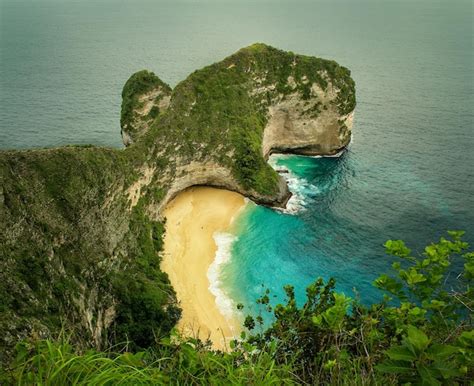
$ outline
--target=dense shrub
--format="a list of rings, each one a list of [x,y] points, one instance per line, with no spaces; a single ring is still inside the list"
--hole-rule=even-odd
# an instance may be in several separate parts
[[[473,377],[474,341],[471,310],[474,306],[472,283],[474,268],[474,253],[467,252],[469,245],[461,240],[463,232],[449,232],[450,240],[444,238],[426,247],[422,256],[416,258],[401,240],[388,240],[385,245],[387,252],[402,260],[403,264],[396,260],[392,266],[396,275],[381,275],[373,284],[387,293],[382,303],[366,307],[342,294],[334,292],[335,283],[332,279],[325,285],[321,278],[307,288],[307,300],[301,308],[297,307],[293,287],[286,286],[287,303],[278,305],[272,311],[267,293],[257,302],[274,315],[274,321],[264,332],[252,334],[244,340],[256,350],[264,350],[276,342],[275,358],[278,365],[292,363],[293,371],[302,379],[309,383],[317,382],[341,384],[352,383],[351,379],[360,379],[368,383],[377,383],[382,376],[394,381],[422,383],[428,385],[445,384],[466,384]],[[459,264],[460,255],[465,259],[464,270],[452,281],[448,282],[447,277],[454,260]],[[248,318],[245,325],[252,327],[253,323]],[[263,325],[263,319],[259,317],[256,324]]]
[[[130,348],[136,350],[150,347],[158,340],[168,335],[175,324],[179,319],[181,312],[176,303],[175,294],[166,275],[159,269],[160,259],[158,252],[162,249],[162,238],[164,231],[163,223],[150,221],[145,214],[143,197],[134,208],[130,226],[137,240],[138,249],[131,258],[126,269],[116,273],[112,279],[115,295],[117,299],[117,314],[112,327],[110,341],[111,345],[128,340]]]
[[[158,340],[149,350],[137,352],[94,352],[76,353],[68,343],[43,341],[18,344],[16,361],[3,375],[4,381],[19,384],[218,384],[309,384],[352,385],[406,384],[435,385],[468,385],[473,378],[474,342],[471,311],[473,306],[472,281],[474,270],[474,252],[468,252],[468,245],[461,240],[462,232],[450,232],[451,240],[443,238],[427,247],[422,257],[414,257],[402,241],[389,241],[385,244],[387,252],[407,262],[404,266],[396,261],[393,265],[396,276],[382,275],[375,282],[376,286],[389,294],[381,303],[366,307],[334,290],[335,283],[332,279],[325,283],[320,278],[307,288],[307,298],[303,307],[297,307],[293,287],[286,286],[287,301],[272,308],[268,290],[257,302],[265,311],[273,314],[273,321],[269,327],[258,333],[253,332],[263,325],[262,317],[247,316],[245,325],[250,331],[231,343],[231,350],[226,353],[212,351],[208,345],[193,339],[184,340],[172,332],[171,337]],[[464,268],[455,281],[447,286],[446,275],[460,255],[465,259]]]

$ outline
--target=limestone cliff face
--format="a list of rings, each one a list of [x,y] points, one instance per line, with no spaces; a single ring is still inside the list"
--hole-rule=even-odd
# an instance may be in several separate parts
[[[337,89],[329,82],[326,91],[321,89],[316,83],[311,86],[311,100],[304,102],[297,93],[290,94],[287,98],[271,106],[269,110],[269,119],[264,131],[263,144],[263,152],[265,157],[274,152],[288,152],[306,155],[332,155],[339,152],[349,144],[350,140],[353,121],[353,110],[347,114],[341,114],[334,103],[337,96]]]
[[[162,211],[170,201],[180,193],[190,187],[199,185],[216,187],[238,192],[245,195],[252,200],[261,204],[269,206],[284,206],[289,198],[291,194],[284,179],[279,176],[277,193],[271,197],[260,194],[253,190],[244,189],[233,176],[230,169],[215,163],[192,162],[188,164],[180,163],[177,169],[177,177],[175,177],[166,195],[155,209],[155,216],[159,218]]]
[[[195,185],[209,185],[239,192],[258,203],[271,206],[284,206],[291,194],[284,180],[265,161],[271,152],[291,152],[303,154],[332,154],[344,148],[350,140],[355,97],[355,86],[348,70],[331,61],[284,52],[262,44],[254,44],[219,62],[194,72],[172,90],[154,74],[144,71],[132,75],[124,87],[121,120],[122,136],[127,149],[106,149],[89,146],[27,151],[0,152],[0,303],[3,308],[0,317],[0,352],[5,353],[21,338],[52,335],[65,326],[75,341],[85,347],[104,347],[110,343],[129,339],[140,348],[149,345],[155,330],[169,331],[179,317],[175,296],[167,278],[159,269],[164,206],[181,191]]]

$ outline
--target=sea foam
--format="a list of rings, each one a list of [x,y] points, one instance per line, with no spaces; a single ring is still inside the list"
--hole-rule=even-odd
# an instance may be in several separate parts
[[[300,212],[306,210],[308,202],[307,197],[318,192],[318,188],[305,179],[295,174],[288,168],[286,168],[285,173],[279,173],[286,180],[289,189],[292,195],[287,203],[286,208],[277,208],[276,210],[286,214],[295,215]],[[269,163],[275,170],[279,171],[278,160],[290,156],[277,154],[279,155],[272,155],[269,160]]]
[[[222,266],[230,262],[232,245],[238,238],[236,236],[229,233],[221,232],[215,232],[213,235],[217,248],[215,259],[208,269],[207,276],[210,283],[209,290],[216,298],[216,303],[220,311],[226,318],[230,319],[235,315],[236,307],[233,300],[229,298],[223,289],[223,284],[220,279]]]

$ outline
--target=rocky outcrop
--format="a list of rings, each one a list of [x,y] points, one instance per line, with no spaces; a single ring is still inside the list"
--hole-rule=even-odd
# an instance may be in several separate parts
[[[181,192],[193,186],[211,186],[237,192],[245,195],[250,199],[263,205],[270,206],[285,206],[291,195],[286,182],[283,178],[279,177],[277,194],[273,196],[264,195],[254,190],[244,189],[236,180],[233,176],[231,170],[218,164],[211,163],[192,162],[188,164],[183,164],[177,168],[177,177],[175,177],[166,195],[155,209],[154,213],[157,218],[161,218],[162,211],[171,200]]]
[[[135,142],[149,130],[150,125],[157,116],[162,113],[168,108],[170,100],[171,88],[152,73],[145,71],[141,71],[136,73],[128,80],[123,89],[122,96],[121,134],[124,145],[128,146]]]
[[[283,206],[291,195],[283,179],[265,162],[271,152],[290,152],[309,155],[332,155],[343,149],[350,141],[355,97],[354,83],[348,70],[331,61],[284,52],[262,44],[256,44],[241,50],[220,62],[195,72],[171,91],[168,110],[150,122],[144,113],[144,104],[137,103],[132,115],[143,120],[134,126],[146,127],[147,139],[133,147],[140,152],[148,154],[148,162],[157,162],[165,167],[156,167],[157,178],[154,182],[167,187],[163,199],[156,207],[163,208],[179,191],[194,185],[207,185],[229,189],[240,193],[260,204],[272,206]],[[152,74],[147,73],[147,84],[163,85],[162,81]],[[143,71],[132,76],[125,89],[135,89],[134,81],[144,75]],[[141,101],[147,94],[134,95],[127,93],[130,99]]]

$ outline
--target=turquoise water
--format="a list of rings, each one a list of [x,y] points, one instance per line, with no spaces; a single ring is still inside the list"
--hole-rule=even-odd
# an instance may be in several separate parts
[[[143,68],[149,68],[173,86],[195,69],[221,59],[241,47],[259,41],[292,51],[333,59],[350,68],[356,82],[358,103],[350,150],[338,158],[283,158],[276,161],[292,170],[292,187],[299,199],[292,214],[249,205],[236,224],[238,240],[232,245],[232,259],[221,269],[224,288],[234,300],[249,303],[260,294],[262,284],[276,290],[286,283],[294,284],[300,297],[305,286],[316,277],[336,277],[339,289],[351,295],[355,286],[364,302],[374,301],[378,296],[369,283],[380,273],[389,269],[391,259],[384,255],[382,244],[388,238],[403,238],[417,250],[449,229],[466,229],[469,241],[474,242],[473,59],[472,2],[456,0],[436,1],[273,1],[177,2],[100,0],[94,1],[0,1],[0,148],[26,148],[77,143],[89,143],[121,147],[119,120],[121,88],[130,74]]]
[[[423,246],[448,229],[472,229],[472,202],[464,201],[468,206],[463,209],[445,193],[428,181],[422,181],[414,170],[401,170],[397,173],[383,173],[379,169],[363,172],[351,148],[339,158],[315,158],[291,156],[277,156],[273,161],[279,169],[287,168],[291,174],[285,174],[295,195],[290,200],[288,210],[276,211],[249,203],[242,214],[236,219],[232,232],[237,237],[231,248],[232,256],[229,262],[221,266],[221,278],[225,294],[236,303],[241,302],[251,309],[255,309],[254,300],[261,296],[268,287],[280,302],[285,297],[281,286],[294,283],[298,300],[302,303],[305,297],[305,287],[319,277],[337,279],[337,290],[353,297],[358,296],[365,304],[381,300],[382,293],[372,286],[373,280],[382,273],[389,272],[392,259],[384,253],[383,243],[389,238],[403,238],[419,253]],[[453,285],[461,262],[457,260],[451,277]],[[382,175],[379,184],[370,184],[366,181]]]

